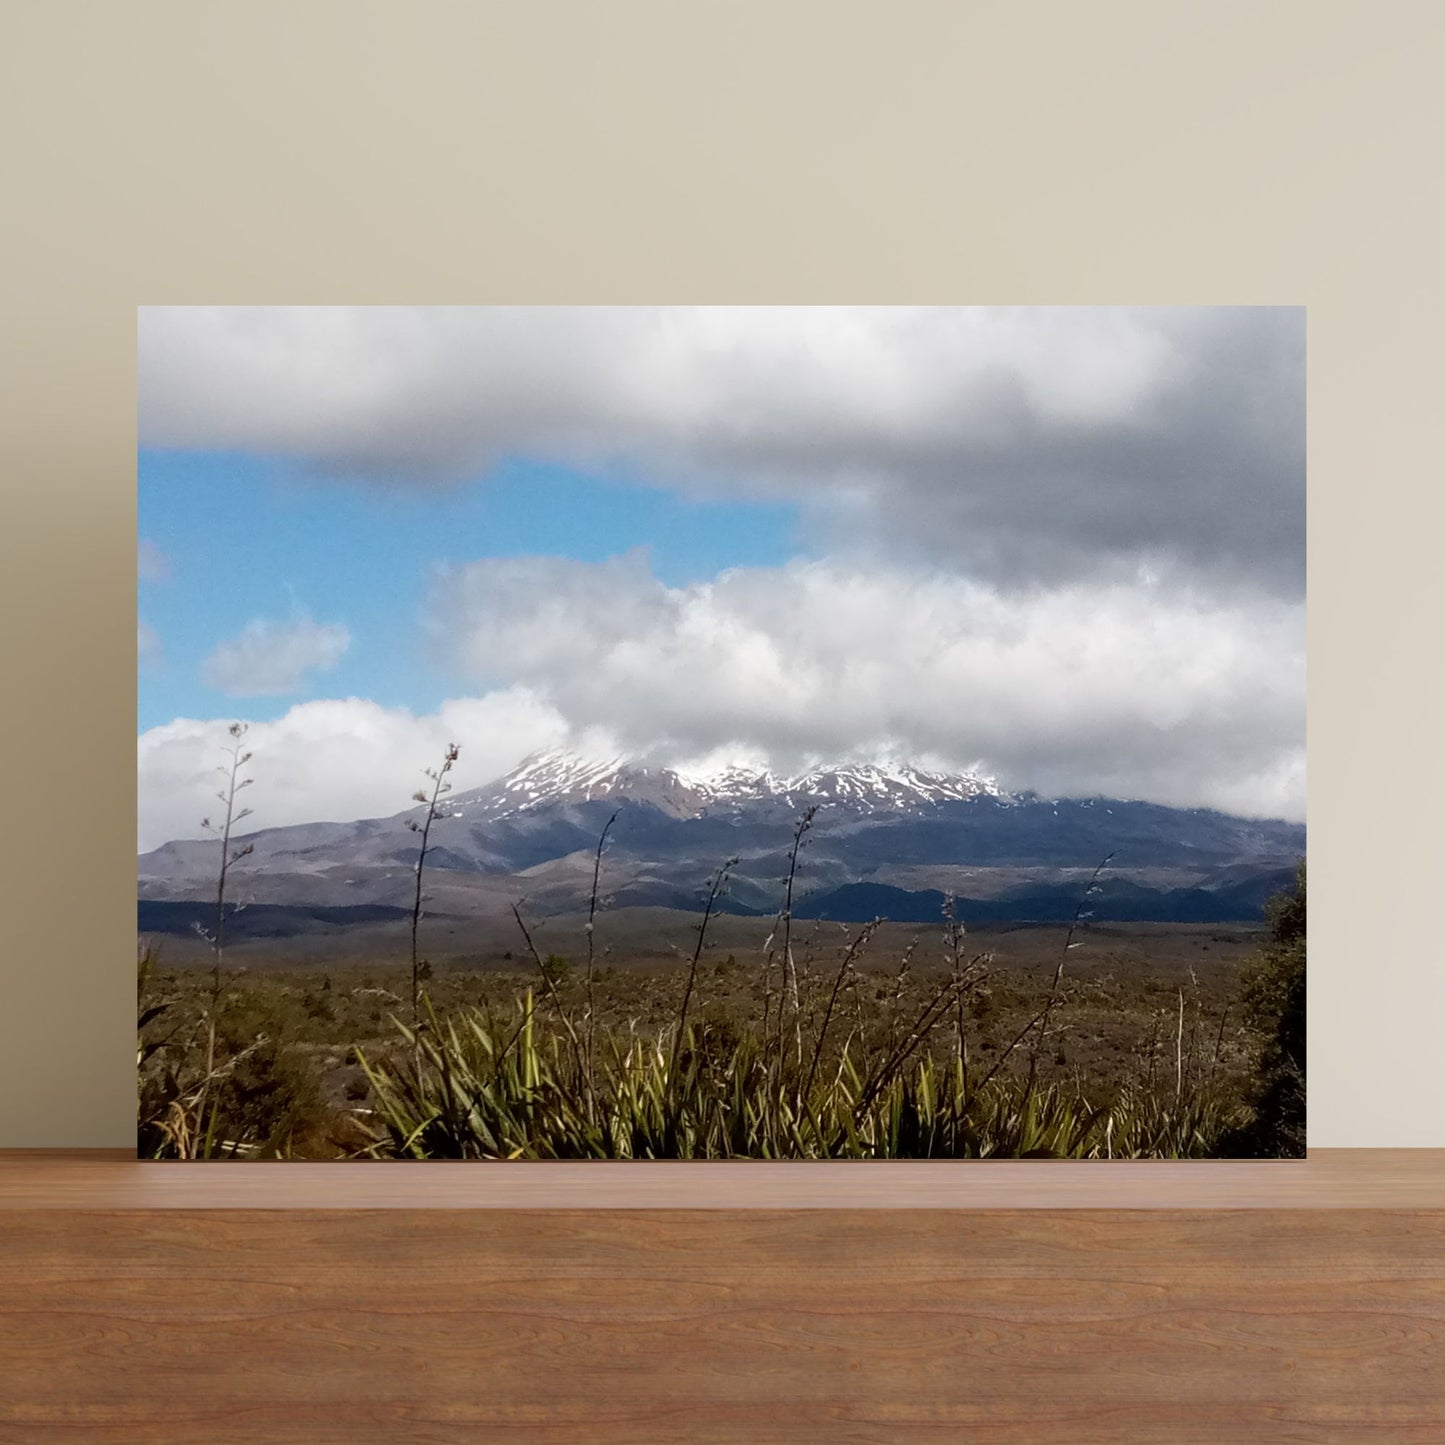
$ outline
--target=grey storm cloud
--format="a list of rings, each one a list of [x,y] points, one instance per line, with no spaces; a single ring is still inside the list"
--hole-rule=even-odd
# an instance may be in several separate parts
[[[546,457],[704,494],[794,501],[820,549],[915,558],[1019,588],[1057,580],[1163,575],[1194,585],[1302,596],[1304,583],[1304,310],[1288,308],[580,308],[143,308],[140,327],[140,434],[145,445],[229,448],[292,458],[319,474],[431,487],[482,476],[506,454]]]

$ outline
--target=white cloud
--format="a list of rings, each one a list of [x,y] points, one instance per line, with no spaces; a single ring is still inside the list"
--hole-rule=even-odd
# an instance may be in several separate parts
[[[159,546],[152,541],[143,538],[138,540],[137,574],[140,581],[163,581],[168,579],[170,575],[169,561]]]
[[[796,501],[822,546],[946,562],[1005,585],[1153,569],[1302,596],[1304,555],[1304,328],[1301,308],[161,308],[143,308],[140,324],[140,432],[145,445],[233,448],[294,458],[323,473],[426,486],[481,474],[507,454],[549,457],[590,468],[624,467],[661,486]]]
[[[137,653],[139,664],[154,662],[160,655],[160,641],[155,629],[143,620],[137,619]]]
[[[811,563],[727,572],[712,582],[670,589],[653,578],[641,553],[600,564],[538,558],[484,560],[441,575],[433,602],[455,666],[474,679],[509,679],[547,701],[571,726],[603,728],[623,747],[676,758],[728,750],[764,755],[782,769],[820,758],[892,752],[962,766],[981,762],[1011,786],[1078,794],[1100,793],[1262,814],[1303,817],[1304,613],[1302,604],[1259,598],[1233,604],[1155,585],[1082,583],[1018,594],[948,575]]]
[[[235,697],[282,695],[299,690],[309,672],[332,669],[350,647],[349,630],[340,624],[321,624],[308,617],[301,617],[286,623],[255,619],[246,626],[239,636],[219,644],[203,664],[203,676],[207,684]]]
[[[355,698],[299,703],[276,721],[252,721],[246,741],[254,756],[247,771],[254,780],[245,797],[254,812],[247,829],[390,815],[406,809],[426,767],[436,765],[448,743],[459,742],[463,751],[452,776],[458,793],[506,771],[530,751],[562,742],[567,730],[558,715],[525,689],[511,689],[482,697],[445,702],[434,714],[421,715]],[[138,739],[138,849],[144,852],[170,839],[201,837],[200,819],[214,813],[218,774],[232,719],[204,720],[179,719],[141,734]]]

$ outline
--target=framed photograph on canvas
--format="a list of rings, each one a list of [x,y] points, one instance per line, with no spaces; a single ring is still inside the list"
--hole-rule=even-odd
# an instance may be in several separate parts
[[[139,316],[139,1155],[159,1159],[759,1160],[1296,1157],[1305,1151],[1305,325],[1300,307],[810,307],[144,308]]]

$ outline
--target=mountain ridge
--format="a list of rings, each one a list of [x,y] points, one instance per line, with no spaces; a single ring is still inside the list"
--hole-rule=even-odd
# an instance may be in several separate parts
[[[454,814],[479,807],[485,816],[499,818],[549,803],[641,797],[684,815],[699,815],[712,807],[777,799],[795,808],[814,802],[851,801],[862,806],[904,808],[981,796],[1008,797],[995,780],[978,772],[943,773],[905,764],[833,762],[790,776],[736,762],[697,772],[618,756],[594,759],[562,749],[545,749],[532,754],[499,779],[454,796],[450,805]]]
[[[446,813],[431,829],[425,876],[430,908],[462,915],[498,912],[523,895],[545,914],[582,908],[589,896],[598,840],[608,828],[602,875],[604,891],[620,905],[697,908],[706,880],[724,859],[737,859],[724,908],[741,913],[776,912],[796,831],[808,809],[816,809],[799,865],[797,907],[864,912],[871,897],[887,898],[909,915],[935,911],[936,894],[969,898],[979,910],[1022,919],[1056,917],[1077,877],[1110,856],[1109,876],[1143,892],[1120,891],[1113,904],[1135,916],[1215,914],[1218,922],[1255,917],[1261,894],[1304,853],[1304,825],[1110,798],[1068,799],[1009,793],[980,773],[945,774],[900,763],[834,764],[787,776],[738,764],[690,773],[624,758],[590,759],[553,750],[532,755],[498,780],[446,797]],[[406,907],[414,896],[419,805],[386,818],[291,825],[247,834],[252,853],[232,876],[233,898],[309,910]],[[174,840],[138,858],[138,899],[146,903],[195,901],[214,895],[217,844],[212,840]]]

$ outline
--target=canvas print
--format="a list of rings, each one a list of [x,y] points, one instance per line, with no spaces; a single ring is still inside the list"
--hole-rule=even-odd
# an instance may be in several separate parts
[[[152,307],[139,312],[138,605],[138,1152],[152,1159],[716,1160],[1296,1157],[1305,1145],[1305,315],[1299,307]]]

